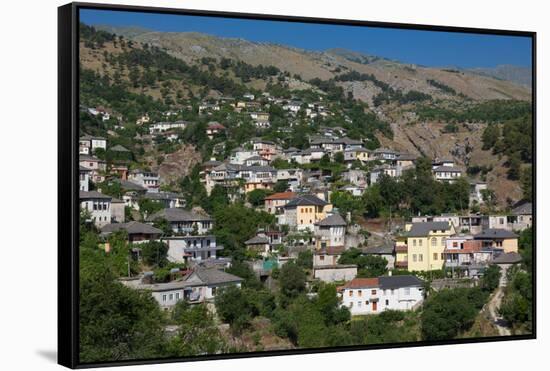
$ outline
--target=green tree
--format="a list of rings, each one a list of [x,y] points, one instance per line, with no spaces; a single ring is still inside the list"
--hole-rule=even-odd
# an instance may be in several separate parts
[[[263,189],[255,189],[247,194],[247,199],[249,203],[256,207],[263,205],[264,201],[265,198],[269,195],[273,193],[272,191]]]
[[[227,351],[227,345],[215,322],[213,316],[205,304],[191,306],[186,302],[182,300],[177,303],[172,313],[172,319],[179,327],[177,335],[169,340],[167,347],[167,352],[171,357],[193,356],[207,354],[216,354]]]
[[[134,246],[141,249],[141,256],[143,260],[147,265],[161,267],[165,266],[168,262],[167,257],[168,250],[168,246],[164,242],[156,241],[148,241]]]
[[[302,268],[299,267],[296,263],[292,262],[288,262],[281,267],[279,277],[279,281],[281,292],[283,295],[289,298],[295,297],[301,293],[305,291],[306,285],[306,275]]]
[[[109,271],[99,268],[93,272],[89,270],[81,271],[80,280],[79,308],[80,362],[97,362],[130,360],[165,357],[163,317],[158,305],[149,293],[134,290],[121,285]]]

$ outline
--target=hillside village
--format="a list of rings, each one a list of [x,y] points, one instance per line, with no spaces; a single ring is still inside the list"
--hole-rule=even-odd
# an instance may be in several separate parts
[[[79,169],[81,220],[81,290],[94,290],[93,280],[109,276],[114,290],[128,290],[146,309],[135,318],[156,318],[148,331],[155,333],[156,345],[125,353],[125,357],[253,351],[500,335],[530,332],[530,316],[518,309],[530,306],[529,286],[533,216],[529,180],[529,150],[505,145],[510,141],[524,136],[506,137],[529,118],[522,101],[468,102],[472,110],[458,113],[452,107],[459,94],[446,85],[432,81],[432,86],[448,92],[451,100],[442,102],[421,91],[402,91],[387,87],[373,76],[361,77],[384,88],[374,108],[346,93],[331,80],[304,81],[272,66],[252,66],[230,60],[206,60],[198,69],[152,47],[81,25],[82,48],[104,62],[101,71],[83,70],[80,114]],[[468,166],[453,153],[438,157],[390,146],[392,135],[388,107],[412,105],[418,116],[464,115],[465,122],[495,106],[499,116],[488,120],[482,136],[484,152],[499,151],[505,172],[499,175],[521,183],[521,197],[503,201],[487,181],[488,167]],[[90,334],[83,343],[84,356],[92,360],[105,345],[98,345]],[[249,77],[269,80],[263,90],[244,83]],[[462,119],[454,117],[446,120],[444,130],[457,131]],[[112,76],[110,66],[122,65],[128,61],[127,75]],[[198,331],[204,338],[187,339],[183,331]],[[204,92],[197,88],[204,79],[215,80]],[[299,82],[309,89],[289,89]],[[442,317],[449,319],[445,329],[439,324]],[[183,78],[186,92],[175,83]],[[94,309],[84,309],[83,316],[91,316]],[[497,315],[485,309],[496,305]],[[448,313],[437,309],[447,305]],[[508,125],[503,132],[497,125]]]

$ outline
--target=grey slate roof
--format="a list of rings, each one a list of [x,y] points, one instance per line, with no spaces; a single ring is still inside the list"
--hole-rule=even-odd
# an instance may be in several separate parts
[[[510,231],[502,229],[498,229],[494,228],[492,229],[486,229],[484,230],[480,233],[474,236],[475,239],[496,239],[517,238],[518,236],[514,233]]]
[[[428,236],[429,232],[433,230],[441,230],[448,231],[451,227],[448,222],[421,222],[419,223],[413,223],[410,231],[406,235],[409,237],[423,237]]]
[[[135,191],[146,191],[147,189],[143,187],[136,183],[129,181],[125,180],[121,180],[119,181],[121,186],[124,190]]]
[[[123,146],[119,144],[118,144],[109,149],[112,151],[119,152],[130,152],[130,150],[129,150]]]
[[[90,191],[88,192],[84,191],[80,191],[79,194],[79,198],[82,199],[107,199],[111,200],[113,198],[112,197],[101,193],[96,191]]]
[[[159,229],[147,224],[141,223],[136,221],[132,221],[127,223],[114,223],[106,225],[101,228],[101,232],[106,233],[117,232],[115,231],[124,230],[128,232],[128,234],[162,234],[162,230]]]
[[[500,255],[494,259],[493,258],[492,263],[497,264],[515,264],[521,262],[522,258],[520,254],[513,252],[508,252],[510,253],[505,253]]]
[[[302,195],[295,198],[288,203],[285,207],[308,206],[306,205],[320,206],[324,206],[328,204],[326,201],[322,200],[316,196],[309,194],[305,194],[307,195]]]
[[[404,275],[400,276],[385,276],[379,277],[379,284],[381,289],[395,289],[403,287],[415,287],[424,285],[422,281],[415,276],[409,275]]]
[[[393,254],[394,248],[394,243],[391,241],[385,241],[384,243],[378,246],[369,247],[363,250],[364,255],[365,254],[384,255]]]
[[[439,166],[433,169],[434,172],[462,172],[462,169],[458,168],[459,167],[443,166]]]
[[[346,226],[347,224],[340,214],[333,214],[316,223],[315,224],[319,226]]]
[[[170,200],[178,198],[183,198],[183,195],[178,194],[171,192],[161,192],[153,193],[149,192],[144,195],[145,198],[153,200]]]
[[[267,237],[263,236],[256,236],[246,241],[245,242],[246,245],[269,244],[269,240]]]
[[[176,208],[166,208],[155,213],[148,217],[146,221],[153,221],[158,218],[165,219],[170,222],[191,221],[211,221],[212,219],[208,216],[201,215],[194,212],[182,209]]]
[[[193,273],[205,284],[211,285],[216,284],[225,283],[240,282],[244,280],[237,276],[225,272],[216,268],[197,267]]]
[[[528,202],[526,203],[524,203],[516,207],[512,210],[512,214],[517,215],[531,215],[532,213],[532,203]]]

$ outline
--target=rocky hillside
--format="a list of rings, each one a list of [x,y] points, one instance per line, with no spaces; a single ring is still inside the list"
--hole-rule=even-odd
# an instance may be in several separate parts
[[[217,37],[195,32],[158,32],[137,28],[122,28],[107,26],[96,26],[99,28],[128,38],[137,42],[145,43],[166,49],[170,54],[192,64],[205,57],[218,59],[225,58],[240,60],[252,65],[272,65],[293,75],[298,74],[304,81],[316,78],[327,80],[349,71],[356,71],[363,74],[371,74],[394,89],[400,89],[404,91],[415,90],[440,98],[449,98],[449,94],[430,84],[429,80],[436,81],[453,89],[457,93],[475,100],[502,99],[530,99],[530,89],[503,79],[502,74],[494,78],[486,71],[460,71],[456,69],[431,68],[401,63],[342,49],[331,49],[319,52],[313,52],[291,47],[269,43],[260,43],[239,39]],[[362,84],[353,86],[353,93],[359,99],[366,99],[380,91],[370,84]]]

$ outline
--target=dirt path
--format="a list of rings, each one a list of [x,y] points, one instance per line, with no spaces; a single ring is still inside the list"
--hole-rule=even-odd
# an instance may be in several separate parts
[[[497,329],[500,336],[507,336],[511,335],[511,332],[507,325],[506,321],[498,314],[498,310],[500,307],[504,294],[503,286],[501,280],[501,284],[495,291],[487,304],[486,308],[490,316],[491,320]]]

